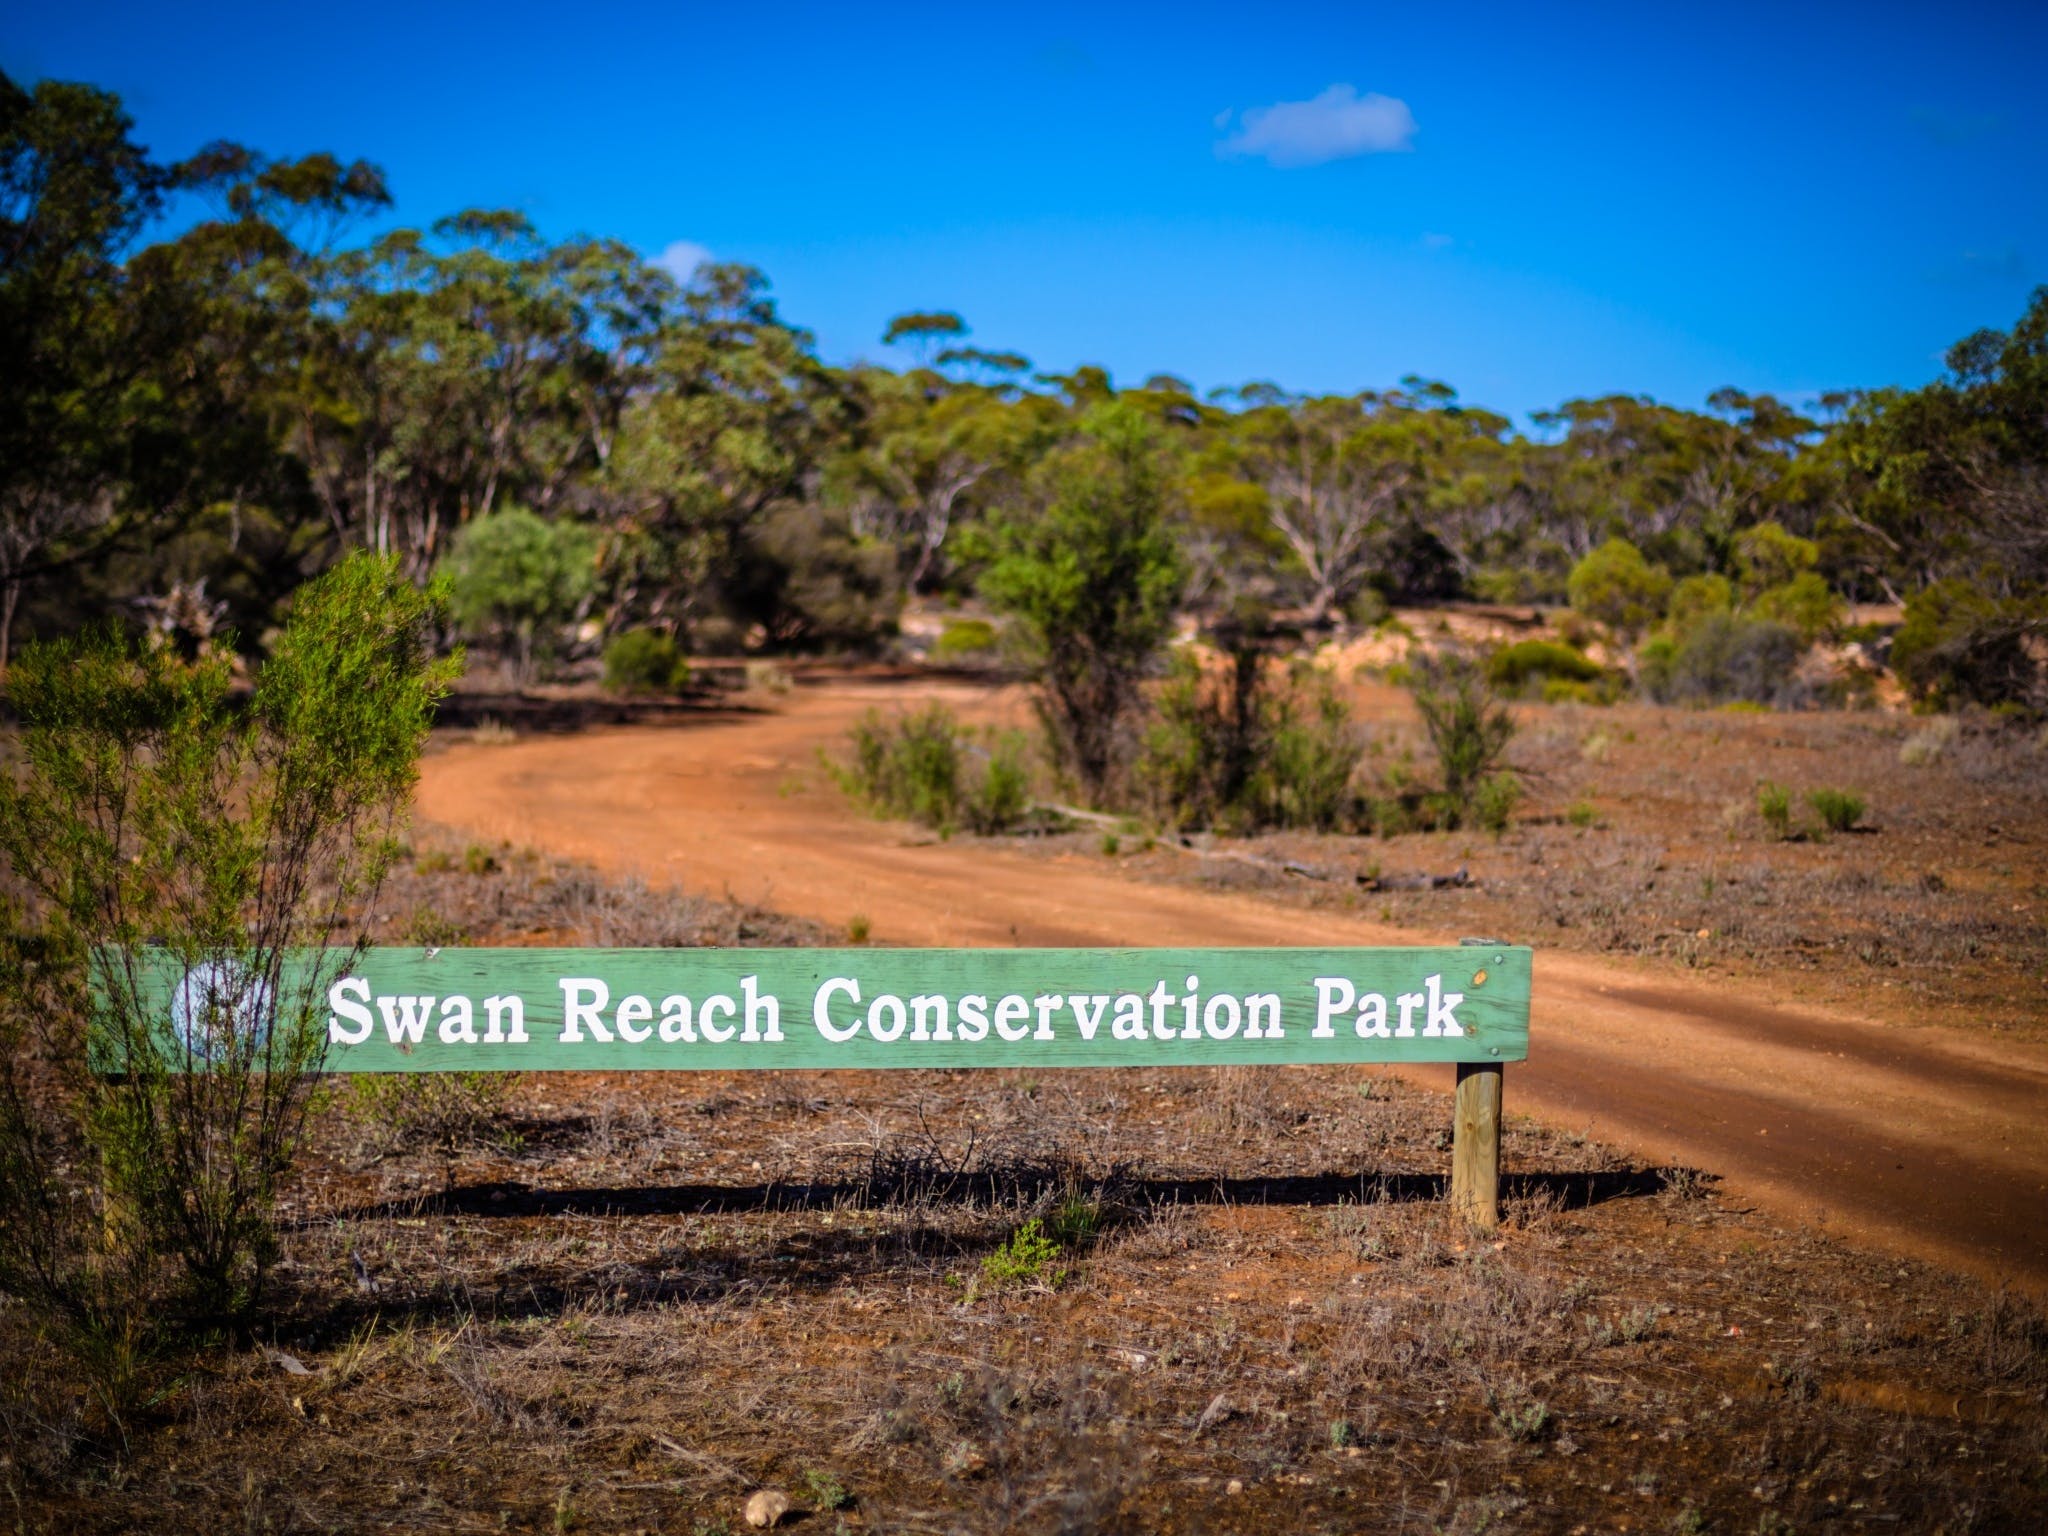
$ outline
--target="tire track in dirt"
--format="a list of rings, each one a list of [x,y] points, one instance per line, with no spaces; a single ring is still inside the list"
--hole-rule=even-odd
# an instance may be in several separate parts
[[[2048,1164],[2039,1129],[2048,1104],[2048,1049],[1783,1005],[1720,979],[1690,987],[1629,966],[1561,952],[1538,953],[1531,1058],[1508,1072],[1509,1110],[1596,1135],[1638,1156],[1709,1169],[1742,1194],[1782,1214],[2048,1296]],[[425,762],[417,805],[423,818],[490,840],[505,839],[703,894],[721,894],[840,927],[864,916],[876,941],[912,945],[1355,945],[1456,939],[1224,893],[1142,882],[1094,858],[1039,860],[985,845],[951,844],[864,819],[815,784],[817,756],[867,707],[940,695],[979,713],[1012,711],[1017,703],[974,688],[842,682],[800,691],[772,711],[680,726],[623,728],[495,745],[457,744]],[[1407,1074],[1448,1088],[1444,1068]]]

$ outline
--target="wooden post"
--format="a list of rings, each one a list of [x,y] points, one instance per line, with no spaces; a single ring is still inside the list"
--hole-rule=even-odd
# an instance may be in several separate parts
[[[1474,1228],[1490,1232],[1498,1225],[1499,1207],[1500,1135],[1504,1069],[1499,1063],[1457,1063],[1452,1154],[1451,1199],[1453,1210]]]

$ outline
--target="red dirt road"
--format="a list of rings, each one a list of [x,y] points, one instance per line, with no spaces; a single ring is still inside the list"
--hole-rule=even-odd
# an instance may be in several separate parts
[[[1710,1170],[1743,1195],[1798,1219],[2048,1296],[2048,1152],[2041,1131],[2048,1100],[2048,1048],[1789,1006],[1757,989],[1552,951],[1537,955],[1531,1061],[1508,1072],[1508,1109],[1597,1136],[1641,1156]],[[1192,946],[1445,942],[1459,936],[1389,928],[1343,914],[1286,908],[1251,897],[1141,882],[1092,857],[1046,862],[987,845],[943,844],[898,825],[868,822],[815,782],[818,749],[836,746],[862,710],[909,697],[903,686],[843,682],[795,693],[772,710],[671,727],[629,727],[495,745],[459,744],[426,761],[417,804],[422,818],[489,840],[507,840],[700,893],[721,894],[840,927],[863,914],[876,942],[913,945]],[[918,688],[984,713],[985,690]],[[1448,1087],[1448,1070],[1413,1074]]]

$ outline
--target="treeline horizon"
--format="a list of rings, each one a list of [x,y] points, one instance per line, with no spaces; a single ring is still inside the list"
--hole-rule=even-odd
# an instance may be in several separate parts
[[[1009,541],[1040,519],[1108,413],[1135,420],[1170,509],[1185,608],[1216,613],[1247,600],[1295,610],[1310,627],[1370,619],[1391,602],[1573,603],[1598,577],[1609,637],[1628,645],[1704,606],[1792,625],[1807,642],[1841,633],[1850,602],[1904,604],[1893,663],[1924,699],[2042,711],[2048,698],[2048,287],[2010,329],[1961,338],[1935,383],[1824,395],[1818,418],[1770,395],[1720,389],[1698,411],[1618,393],[1530,414],[1535,433],[1427,378],[1352,394],[1298,395],[1266,382],[1208,392],[1164,373],[1121,387],[1100,367],[1040,374],[1022,354],[980,348],[963,318],[940,310],[901,314],[881,339],[902,362],[828,365],[750,266],[709,263],[682,281],[618,240],[548,241],[519,213],[476,210],[350,242],[346,231],[392,205],[381,170],[324,153],[286,160],[220,142],[175,165],[152,160],[111,91],[48,80],[26,89],[0,74],[0,652],[111,617],[191,649],[229,632],[256,650],[302,584],[358,547],[390,555],[411,580],[470,572],[464,632],[530,666],[642,630],[705,651],[866,650],[887,640],[907,597],[968,598]],[[173,234],[147,239],[174,197],[210,210]]]

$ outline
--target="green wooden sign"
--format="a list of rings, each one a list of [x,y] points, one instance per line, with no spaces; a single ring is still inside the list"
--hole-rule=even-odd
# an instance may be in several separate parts
[[[278,979],[285,996],[298,998],[317,976],[312,1012],[327,1032],[326,1070],[349,1073],[504,1070],[1051,1067],[1386,1062],[1498,1063],[1527,1058],[1532,951],[1506,946],[1339,949],[688,949],[373,949],[337,974],[342,955],[300,954]],[[270,990],[217,961],[185,973],[160,960],[149,985],[172,1032],[194,1040],[193,1019],[228,1008],[254,1022],[268,1011]]]

